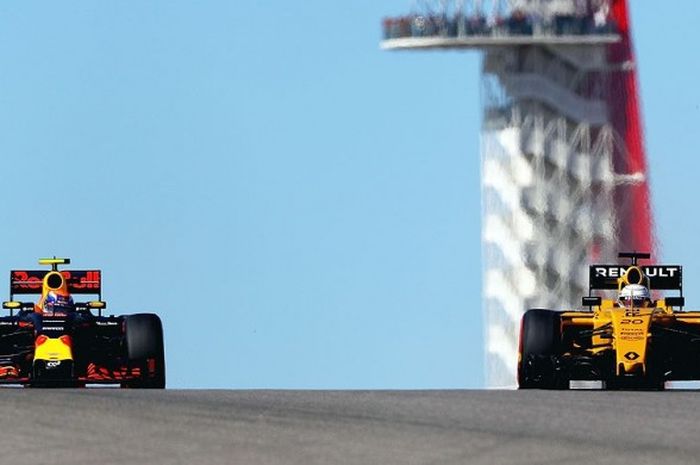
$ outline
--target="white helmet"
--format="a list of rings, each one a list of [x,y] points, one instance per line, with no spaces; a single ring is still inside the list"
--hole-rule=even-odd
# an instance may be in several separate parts
[[[630,284],[621,289],[618,299],[619,304],[626,307],[637,307],[641,306],[646,302],[651,302],[651,295],[648,288],[639,284]]]

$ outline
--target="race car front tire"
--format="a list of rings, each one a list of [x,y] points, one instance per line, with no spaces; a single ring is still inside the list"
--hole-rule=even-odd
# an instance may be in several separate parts
[[[162,323],[158,315],[145,313],[126,316],[124,323],[124,339],[127,358],[131,366],[138,366],[142,369],[141,378],[124,383],[124,387],[161,389],[165,387],[165,368],[164,345]]]
[[[520,338],[520,354],[518,368],[518,384],[520,389],[560,389],[568,387],[568,381],[564,380],[557,370],[557,358],[560,354],[562,342],[561,321],[560,314],[554,311],[539,309],[530,309],[523,315]]]

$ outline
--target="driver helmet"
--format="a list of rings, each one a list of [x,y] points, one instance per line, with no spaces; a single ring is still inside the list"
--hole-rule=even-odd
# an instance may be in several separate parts
[[[57,312],[62,313],[72,312],[75,308],[73,300],[70,295],[58,293],[54,291],[50,291],[47,295],[44,302],[43,309],[45,313],[53,313]]]
[[[641,307],[651,302],[651,295],[648,288],[639,284],[631,284],[624,287],[620,292],[618,299],[619,305],[626,307]]]

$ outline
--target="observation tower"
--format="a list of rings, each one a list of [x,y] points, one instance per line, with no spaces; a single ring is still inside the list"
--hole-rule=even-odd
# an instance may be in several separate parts
[[[627,0],[481,0],[441,1],[432,7],[426,3],[419,10],[404,16],[384,18],[382,48],[388,50],[464,49],[482,51],[482,128],[481,135],[482,193],[483,294],[486,352],[486,381],[489,386],[515,386],[519,321],[526,308],[580,308],[582,295],[587,294],[587,263],[617,261],[617,251],[651,251],[655,250],[636,73]]]

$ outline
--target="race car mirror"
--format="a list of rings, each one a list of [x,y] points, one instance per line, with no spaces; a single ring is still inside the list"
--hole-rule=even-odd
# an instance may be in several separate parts
[[[5,301],[7,302],[3,302],[3,308],[13,310],[21,308],[22,305],[21,302],[15,301]]]
[[[92,309],[105,309],[106,307],[106,302],[102,301],[92,301],[87,303],[88,307]]]
[[[595,297],[587,296],[589,297],[584,297],[582,298],[582,302],[583,306],[591,307],[594,306],[600,306],[602,302],[602,298],[600,297]]]
[[[666,297],[664,300],[666,305],[668,306],[675,307],[682,307],[685,305],[685,301],[684,297]]]

